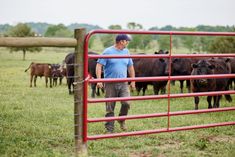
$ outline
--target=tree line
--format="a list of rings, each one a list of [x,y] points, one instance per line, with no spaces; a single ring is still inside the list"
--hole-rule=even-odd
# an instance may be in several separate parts
[[[75,28],[84,27],[88,31],[96,29],[104,29],[96,25],[82,24],[74,23],[67,26],[63,24],[54,25],[45,23],[18,23],[15,27],[8,24],[0,25],[0,32],[1,36],[24,37],[36,36],[53,37],[73,37],[74,30]],[[202,53],[200,52],[211,53],[235,53],[235,37],[221,37],[199,36],[174,36],[172,41],[175,48],[182,47],[187,48],[191,52],[195,52]],[[131,41],[128,47],[134,51],[144,51],[148,49],[156,49],[156,44],[159,49],[170,50],[170,35],[132,35],[132,43]],[[215,26],[199,25],[195,27],[179,27],[179,28],[169,25],[160,28],[156,26],[149,29],[151,31],[195,31],[218,32],[235,32],[235,26]],[[116,35],[110,34],[99,34],[92,37],[89,43],[89,48],[92,49],[96,43],[97,37],[101,42],[103,47],[107,47],[113,44],[114,36]],[[142,25],[134,22],[130,22],[126,25],[128,30],[145,30]],[[26,50],[32,52],[41,50],[41,48],[10,48],[11,51],[23,51],[23,59],[25,59]],[[110,25],[107,29],[116,30],[123,30],[122,26],[118,25]]]

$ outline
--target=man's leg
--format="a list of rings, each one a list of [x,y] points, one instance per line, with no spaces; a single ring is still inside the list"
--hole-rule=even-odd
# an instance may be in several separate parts
[[[129,108],[130,110],[130,105],[128,101],[121,101],[121,108],[119,114],[119,116],[126,116],[128,113]],[[122,89],[119,96],[122,97],[129,97],[130,95],[130,94],[129,90],[128,85],[127,83],[123,83],[122,88],[120,89]],[[127,128],[125,125],[125,120],[121,120],[119,121],[118,121],[122,130],[126,130]]]
[[[106,98],[115,97],[116,95],[115,89],[113,84],[111,83],[107,83],[106,85],[105,83]],[[106,112],[105,117],[114,117],[114,111],[116,102],[106,102]],[[114,129],[114,121],[108,121],[105,123],[105,127],[107,131],[108,132],[112,133]]]

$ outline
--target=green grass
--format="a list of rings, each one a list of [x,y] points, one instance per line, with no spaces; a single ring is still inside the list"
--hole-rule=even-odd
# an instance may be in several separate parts
[[[48,48],[40,53],[26,53],[26,61],[22,61],[22,53],[9,53],[8,50],[1,48],[0,51],[0,156],[7,157],[30,156],[53,156],[60,157],[74,156],[74,147],[73,96],[68,95],[67,87],[63,79],[63,85],[51,88],[46,88],[44,78],[37,80],[37,88],[29,88],[29,72],[24,71],[32,61],[39,62],[56,63],[60,63],[71,49],[52,49]],[[88,142],[88,152],[89,156],[100,157],[137,157],[142,156],[151,157],[155,157],[159,156],[164,157],[209,157],[231,157],[235,156],[235,126],[226,126],[207,129],[200,129],[196,130],[138,136],[125,137],[91,141]],[[216,113],[171,117],[171,127],[177,127],[191,125],[197,125],[227,121],[235,121],[234,112],[225,112],[221,113]],[[135,101],[131,102],[131,108],[129,115],[167,112],[167,100],[147,100],[145,101]],[[148,118],[150,119],[132,120],[127,121],[128,131],[145,130],[163,128],[167,127],[167,118]],[[171,100],[171,111],[190,110],[194,109],[193,98],[180,98]],[[103,103],[91,104],[88,109],[89,117],[103,117],[105,113],[105,108]],[[92,123],[88,125],[89,127],[89,135],[104,134],[104,123]],[[206,98],[202,96],[199,107],[201,109],[206,109],[207,105]],[[221,103],[222,107],[234,106],[234,102],[228,103],[223,99]],[[179,93],[178,83],[172,87],[172,92]],[[115,112],[117,116],[120,108],[120,103],[117,103]],[[121,132],[117,123],[115,123],[115,132]],[[148,90],[148,94],[152,94],[152,90]]]

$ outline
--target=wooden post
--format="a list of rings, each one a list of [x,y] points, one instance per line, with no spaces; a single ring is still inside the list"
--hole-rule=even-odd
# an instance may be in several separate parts
[[[75,37],[77,40],[77,45],[75,48],[75,66],[74,70],[75,74],[74,83],[74,110],[75,134],[75,150],[76,156],[83,157],[88,156],[87,151],[87,142],[86,144],[83,140],[83,100],[84,92],[83,94],[84,82],[84,41],[86,33],[86,29],[84,28],[79,28],[81,29],[76,29],[74,33],[75,33]]]
[[[77,43],[76,39],[72,38],[60,38],[36,37],[0,37],[0,47],[36,47],[74,47],[78,44]]]

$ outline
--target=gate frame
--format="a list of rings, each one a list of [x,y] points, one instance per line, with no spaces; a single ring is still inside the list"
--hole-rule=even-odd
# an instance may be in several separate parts
[[[154,80],[174,80],[198,78],[222,78],[229,77],[227,78],[235,77],[235,74],[229,74],[223,75],[219,74],[215,75],[185,76],[171,76],[170,71],[168,77],[141,77],[135,78],[115,79],[87,79],[84,83],[84,112],[84,116],[83,123],[84,121],[83,135],[83,139],[85,143],[89,140],[93,140],[100,139],[117,137],[138,135],[177,131],[197,129],[203,128],[207,128],[220,126],[235,125],[235,121],[231,122],[217,123],[200,125],[179,127],[174,128],[170,128],[170,116],[174,116],[192,114],[197,114],[201,113],[214,112],[231,111],[235,110],[235,107],[222,108],[206,110],[192,110],[186,111],[170,112],[170,98],[186,97],[199,96],[211,95],[226,94],[235,94],[235,91],[213,92],[192,93],[188,94],[170,94],[170,85],[168,85],[168,94],[164,97],[160,95],[154,96],[145,96],[118,98],[92,99],[88,99],[87,92],[88,82],[92,83],[99,82],[112,82],[139,81],[143,80],[147,81]],[[175,57],[183,58],[200,57],[235,57],[235,54],[198,54],[184,55],[180,54],[176,55],[172,55],[172,35],[180,35],[203,36],[235,36],[235,33],[231,32],[190,32],[168,31],[145,31],[111,30],[93,30],[87,34],[85,38],[84,51],[85,54],[84,57],[85,62],[84,67],[84,78],[88,78],[88,59],[91,58],[141,58],[139,57],[148,58],[169,58],[169,64],[171,63],[171,59]],[[115,55],[88,55],[88,45],[90,37],[95,34],[120,34],[122,33],[127,34],[162,35],[170,35],[170,55],[131,55],[127,56]],[[162,98],[168,98],[168,110],[166,114],[161,113],[157,114],[140,115],[116,117],[100,118],[87,119],[88,101],[89,103],[106,102],[112,101],[131,100],[161,99]],[[168,126],[166,129],[150,130],[139,131],[131,132],[117,133],[101,135],[88,136],[87,128],[89,122],[97,122],[117,120],[134,119],[146,118],[155,117],[162,117],[167,115],[168,119]]]

